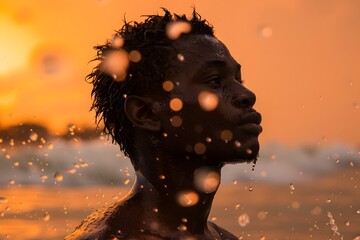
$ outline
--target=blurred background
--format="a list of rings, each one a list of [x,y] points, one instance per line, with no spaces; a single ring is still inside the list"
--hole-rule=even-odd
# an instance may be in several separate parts
[[[243,239],[360,239],[360,105],[360,0],[275,1],[266,0],[252,1],[168,1],[154,0],[150,1],[96,0],[83,1],[5,0],[0,3],[0,239],[61,239],[75,228],[87,214],[124,196],[133,183],[133,171],[128,159],[95,128],[94,112],[89,112],[91,86],[85,82],[85,77],[95,65],[88,62],[95,57],[94,45],[104,43],[122,26],[124,17],[128,20],[143,21],[141,15],[161,13],[164,6],[174,13],[191,15],[193,7],[214,26],[216,37],[225,43],[234,57],[242,66],[242,75],[246,86],[257,94],[257,102],[255,107],[263,116],[260,158],[253,172],[251,165],[243,164],[224,168],[220,189],[209,218]]]

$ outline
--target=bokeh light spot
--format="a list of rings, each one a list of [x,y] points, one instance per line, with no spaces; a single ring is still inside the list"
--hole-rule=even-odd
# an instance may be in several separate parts
[[[218,98],[215,94],[205,91],[203,91],[199,93],[198,99],[199,103],[203,110],[207,111],[211,111],[215,110],[218,104]]]
[[[170,100],[170,108],[174,111],[180,111],[182,109],[183,105],[182,100],[178,98],[174,98]]]
[[[182,191],[178,193],[177,197],[177,201],[180,206],[187,207],[193,206],[197,204],[199,200],[199,197],[197,193],[193,191]]]
[[[220,174],[217,172],[209,168],[203,167],[204,168],[199,168],[194,171],[194,185],[198,190],[206,193],[210,193],[215,191],[218,187],[220,183]]]
[[[167,37],[172,40],[175,40],[180,37],[181,34],[185,33],[189,33],[191,30],[191,26],[188,22],[180,21],[174,21],[176,22],[172,22],[167,25],[166,28]]]
[[[173,90],[174,86],[173,82],[172,82],[168,80],[166,81],[164,81],[162,85],[163,89],[167,92],[169,92]]]

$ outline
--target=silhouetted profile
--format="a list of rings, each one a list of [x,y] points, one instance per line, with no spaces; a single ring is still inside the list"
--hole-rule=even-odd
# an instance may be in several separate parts
[[[155,15],[147,16],[144,22],[125,22],[124,26],[117,32],[112,41],[96,47],[99,64],[87,78],[93,85],[93,108],[96,112],[97,121],[104,123],[104,131],[109,134],[131,160],[136,172],[136,181],[131,191],[126,197],[111,205],[95,212],[86,218],[67,239],[185,239],[189,240],[214,239],[238,239],[237,237],[213,223],[207,220],[215,193],[220,183],[221,168],[227,163],[249,162],[256,161],[259,149],[258,136],[262,130],[260,125],[261,115],[254,110],[255,95],[242,84],[240,66],[231,55],[225,45],[213,36],[213,28],[194,11],[191,19],[173,14],[164,9],[164,16]]]

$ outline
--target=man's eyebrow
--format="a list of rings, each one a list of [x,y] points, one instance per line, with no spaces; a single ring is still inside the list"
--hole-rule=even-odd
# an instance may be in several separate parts
[[[226,65],[225,61],[221,60],[212,60],[214,61],[209,61],[202,64],[201,63],[201,68],[205,68],[218,67],[225,67]]]

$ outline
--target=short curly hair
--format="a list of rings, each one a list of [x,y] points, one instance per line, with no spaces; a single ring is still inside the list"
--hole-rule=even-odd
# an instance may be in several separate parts
[[[111,136],[113,143],[116,142],[120,147],[124,154],[132,159],[136,154],[134,135],[134,126],[127,117],[124,110],[124,105],[126,97],[131,95],[144,96],[153,92],[166,95],[165,91],[162,91],[162,84],[166,79],[171,60],[176,56],[173,46],[174,40],[168,38],[166,31],[168,24],[179,21],[190,24],[191,28],[187,35],[192,34],[209,35],[214,37],[213,27],[197,13],[194,7],[191,20],[184,15],[171,14],[167,9],[163,8],[164,16],[156,15],[146,15],[144,22],[128,22],[124,19],[124,24],[122,28],[115,33],[114,37],[120,37],[123,41],[121,49],[129,53],[134,50],[138,51],[141,55],[141,60],[137,62],[130,61],[123,81],[114,81],[114,77],[102,68],[102,64],[108,53],[119,49],[109,40],[103,45],[98,45],[93,48],[97,51],[97,56],[91,61],[101,61],[86,78],[89,83],[94,84],[91,95],[93,99],[91,110],[96,110],[95,120],[98,126],[103,123],[103,132]]]

